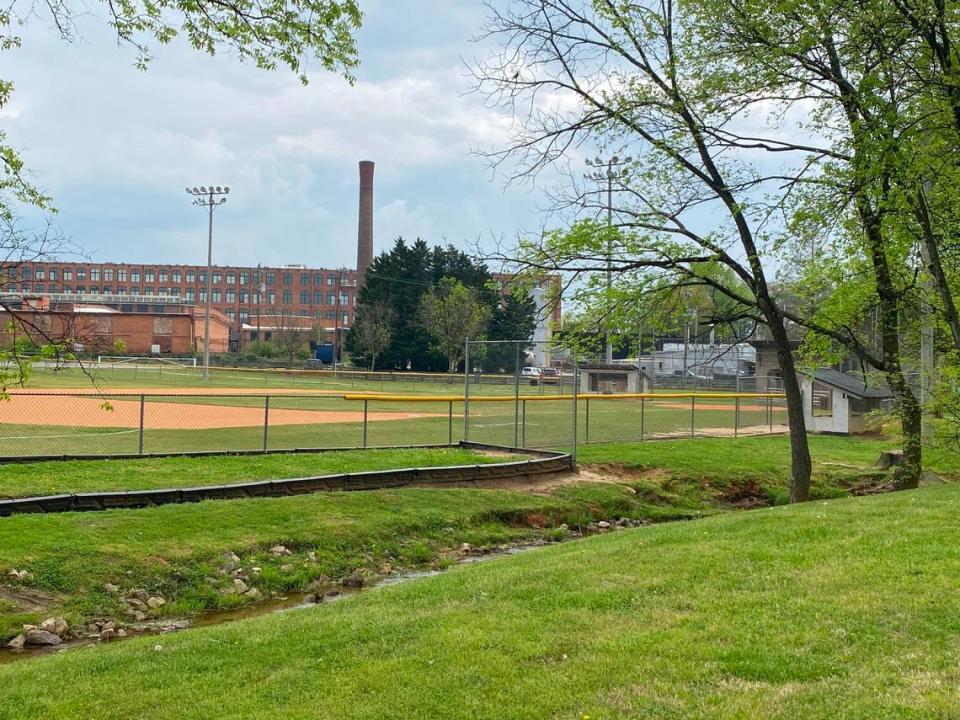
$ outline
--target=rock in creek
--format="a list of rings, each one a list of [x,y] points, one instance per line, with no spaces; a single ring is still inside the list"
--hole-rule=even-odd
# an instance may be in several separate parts
[[[53,646],[60,645],[62,640],[59,636],[47,631],[36,628],[28,630],[25,634],[25,645],[30,646]]]
[[[366,583],[362,575],[356,572],[343,578],[341,584],[345,587],[363,588]]]
[[[63,617],[52,617],[44,620],[39,626],[41,630],[51,633],[61,638],[65,638],[69,633],[70,627]]]

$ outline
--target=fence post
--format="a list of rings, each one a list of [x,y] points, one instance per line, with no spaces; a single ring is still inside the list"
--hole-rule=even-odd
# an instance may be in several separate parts
[[[263,451],[266,452],[268,448],[269,407],[270,395],[265,395],[264,412],[263,437]]]
[[[768,422],[769,432],[772,433],[773,425],[773,417],[772,408],[773,410],[772,401],[772,396],[768,396],[767,401],[768,399]]]
[[[641,442],[644,441],[645,433],[645,397],[641,397],[641,407],[640,430],[640,438]]]
[[[139,431],[138,454],[142,455],[144,452],[144,427],[145,405],[145,395],[141,393],[140,398],[139,427]]]
[[[585,402],[585,422],[584,443],[589,443],[590,410],[590,399],[586,397]]]
[[[739,394],[735,399],[735,416],[734,433],[734,437],[738,436],[739,423],[740,419],[740,399]]]
[[[514,447],[517,447],[519,443],[519,398],[520,376],[520,343],[518,340],[515,344],[514,388],[514,412]]]
[[[452,400],[448,402],[448,445],[452,445],[453,435],[452,419],[453,411],[453,402]]]
[[[691,395],[691,437],[695,437],[695,395]]]
[[[365,398],[363,408],[363,448],[366,449],[368,442],[368,400]]]
[[[573,418],[572,439],[572,447],[571,456],[574,463],[576,462],[577,452],[578,411],[578,392],[579,382],[578,361],[574,357],[573,364],[573,369],[574,373],[572,393]]]
[[[468,337],[465,343],[464,360],[464,410],[463,433],[463,439],[465,442],[469,441],[469,389],[470,367],[470,341]]]
[[[525,398],[522,402],[522,447],[526,448],[526,401]]]

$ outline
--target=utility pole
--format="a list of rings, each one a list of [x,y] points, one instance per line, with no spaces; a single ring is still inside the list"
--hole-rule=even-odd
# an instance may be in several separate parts
[[[622,159],[618,155],[614,155],[605,161],[598,156],[593,160],[588,158],[585,162],[588,167],[597,169],[585,174],[586,179],[602,182],[606,180],[607,188],[606,210],[608,233],[606,248],[606,261],[607,319],[605,333],[605,363],[612,364],[612,341],[609,326],[609,320],[611,312],[610,303],[610,295],[612,287],[612,226],[612,194],[614,181],[628,176],[628,170],[625,166],[632,162],[632,157],[628,156]]]
[[[212,248],[213,226],[213,211],[216,206],[224,204],[230,191],[229,187],[212,186],[206,187],[200,187],[186,188],[186,193],[194,197],[193,204],[199,206],[208,208],[208,243],[206,283],[206,298],[204,330],[203,378],[205,382],[210,380],[209,362],[210,350],[210,325],[212,286]]]
[[[256,316],[257,340],[258,356],[260,356],[262,347],[261,324],[261,309],[260,309],[262,293],[261,276],[261,264],[258,263],[255,275],[255,294]]]
[[[337,281],[337,289],[335,303],[335,326],[333,354],[333,368],[336,375],[340,350],[340,303],[341,291],[343,280],[343,275],[346,269],[341,266],[338,270]]]

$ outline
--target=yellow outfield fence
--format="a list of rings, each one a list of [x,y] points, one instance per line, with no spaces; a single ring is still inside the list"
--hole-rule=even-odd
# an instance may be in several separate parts
[[[345,393],[339,396],[345,400],[355,401],[424,402],[463,402],[468,399],[470,403],[481,402],[505,402],[517,400],[530,401],[571,402],[572,395],[560,396],[521,395],[480,396],[446,395],[405,395],[403,394],[375,393]],[[590,393],[577,393],[577,399],[582,400],[596,399],[600,400],[665,399],[785,399],[784,393],[742,393],[666,392],[664,393],[618,393],[612,394]]]

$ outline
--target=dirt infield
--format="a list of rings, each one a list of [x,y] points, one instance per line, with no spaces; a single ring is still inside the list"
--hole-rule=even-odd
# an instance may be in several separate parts
[[[344,394],[342,390],[289,388],[279,389],[259,389],[208,387],[163,387],[141,388],[119,387],[112,388],[106,387],[95,388],[87,387],[78,389],[65,388],[12,389],[8,391],[11,396],[18,395],[110,396],[125,395],[141,395],[153,396],[176,395],[199,396],[258,396],[305,395],[340,396]]]
[[[64,426],[96,428],[138,428],[140,421],[140,404],[138,400],[110,400],[108,410],[100,398],[93,397],[19,396],[15,392],[8,401],[0,404],[0,424]],[[144,424],[145,429],[192,430],[241,427],[258,427],[264,424],[264,411],[262,407],[251,407],[153,402],[145,405]],[[269,412],[269,425],[306,425],[363,422],[363,411],[323,411],[271,408]],[[371,422],[401,420],[430,417],[447,417],[443,414],[369,411],[367,419]]]

